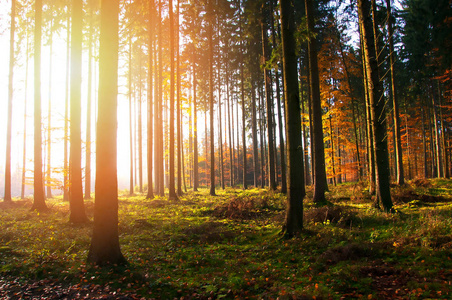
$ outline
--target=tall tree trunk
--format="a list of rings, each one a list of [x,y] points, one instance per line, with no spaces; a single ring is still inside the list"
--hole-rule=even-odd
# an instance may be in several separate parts
[[[286,217],[284,222],[283,229],[286,235],[291,236],[300,232],[303,228],[303,199],[305,195],[304,169],[303,162],[303,154],[301,142],[301,123],[300,110],[299,91],[297,75],[297,60],[295,52],[296,46],[294,35],[295,31],[295,24],[291,1],[289,0],[281,0],[281,4],[280,8],[281,12],[282,39],[283,49],[283,63],[285,91],[286,115],[287,146],[288,152],[288,185]]]
[[[87,261],[99,265],[112,264],[124,264],[126,261],[120,250],[118,228],[118,195],[117,172],[117,103],[118,81],[118,28],[119,0],[102,0],[101,9],[101,18],[99,70],[98,112],[96,149],[96,177],[93,233]]]
[[[209,0],[208,2],[210,18],[208,28],[208,34],[209,42],[208,40],[209,48],[209,92],[210,114],[210,195],[215,196],[215,166],[214,143],[214,80],[213,61],[214,57],[213,40],[213,29],[214,15],[213,0]]]
[[[180,74],[180,61],[179,38],[179,0],[177,0],[176,25],[176,33],[175,31],[176,39],[176,47],[177,51],[176,56],[176,75],[177,97],[176,107],[177,123],[177,179],[178,177],[177,184],[177,195],[180,196],[183,194],[182,189],[182,150],[183,152],[182,145],[182,134],[181,129],[182,131],[181,120],[181,86],[180,79],[181,81]]]
[[[25,82],[24,89],[25,93],[24,100],[24,112],[23,114],[24,118],[23,129],[24,127],[23,136],[23,150],[22,169],[21,192],[21,199],[25,199],[25,193],[26,171],[26,163],[27,133],[27,114],[28,92],[28,85],[29,63],[29,34],[27,30],[26,39],[26,57]],[[12,1],[15,2],[15,0]]]
[[[392,26],[391,5],[391,0],[386,0],[387,10],[387,22],[388,32],[389,46],[390,56],[391,84],[392,95],[393,105],[393,116],[395,131],[395,155],[397,171],[397,183],[402,186],[405,183],[403,165],[403,160],[401,140],[400,127],[399,106],[398,102],[398,98],[395,81],[395,64],[394,53],[393,30]]]
[[[234,185],[234,161],[233,163],[234,157],[234,153],[233,138],[232,134],[233,134],[231,126],[231,118],[233,114],[231,114],[230,96],[229,93],[229,75],[228,68],[226,68],[226,87],[227,107],[227,111],[228,117],[227,115],[228,124],[229,146],[230,168],[230,184],[232,188]]]
[[[315,158],[314,159],[315,176],[314,177],[314,192],[313,201],[318,204],[326,203],[325,192],[327,189],[325,163],[323,135],[322,114],[319,81],[317,53],[317,42],[315,37],[311,36],[308,43],[310,80],[313,114],[313,137],[315,150],[313,154]],[[305,0],[306,13],[307,19],[307,25],[308,29],[311,33],[315,33],[314,22],[314,15],[313,0]]]
[[[45,180],[46,184],[46,198],[52,198],[52,193],[51,170],[51,132],[52,134],[51,125],[51,118],[52,112],[51,114],[52,102],[52,84],[53,50],[53,29],[52,31],[53,23],[53,18],[50,23],[50,29],[49,44],[50,48],[49,63],[49,83],[48,88],[49,92],[48,107],[47,130],[47,151],[46,178]]]
[[[158,189],[157,189],[159,196],[164,196],[164,177],[165,173],[164,164],[164,152],[163,109],[163,63],[162,50],[164,42],[163,43],[162,24],[162,2],[163,1],[159,0],[158,4],[159,8],[158,27],[158,60],[159,64],[158,75],[158,91],[157,108],[155,111],[158,116],[155,120],[156,120],[156,124],[155,128],[157,131],[156,137],[157,139],[156,146],[159,148],[156,152],[156,177],[158,177]]]
[[[243,189],[246,190],[247,188],[246,176],[247,170],[246,141],[246,112],[245,103],[244,72],[244,65],[245,63],[243,53],[245,51],[243,43],[243,37],[242,18],[242,14],[240,14],[240,49],[240,57],[241,61],[240,65],[241,95],[242,122],[242,146],[243,152],[242,150],[243,160]]]
[[[254,79],[251,79],[251,94],[252,124],[252,128],[253,150],[253,157],[254,183],[254,187],[258,187],[259,170],[258,157],[258,144],[257,127],[256,106],[256,97],[255,92]]]
[[[9,72],[8,95],[7,128],[6,152],[5,173],[5,187],[4,202],[12,202],[11,191],[11,146],[12,124],[12,113],[13,91],[13,74],[15,59],[14,45],[15,29],[16,1],[12,0],[11,5],[11,16],[10,39],[10,49]]]
[[[129,28],[128,41],[128,63],[129,67],[128,72],[128,91],[129,113],[129,139],[130,161],[129,187],[129,195],[134,195],[134,176],[133,178],[134,170],[134,163],[133,130],[133,125],[132,102],[132,46],[132,35],[131,28]]]
[[[139,79],[138,83],[139,85],[138,89],[139,93],[138,98],[138,119],[137,130],[138,140],[137,144],[138,156],[138,178],[139,190],[140,194],[143,193],[143,166],[142,143],[143,145],[142,136],[142,97],[141,99],[142,91],[142,59],[141,48],[138,53],[139,57]]]
[[[198,191],[199,183],[198,160],[198,147],[197,126],[198,126],[197,121],[197,92],[196,87],[197,89],[196,72],[196,48],[194,48],[193,57],[193,107],[194,113],[193,111],[194,119],[194,127],[193,125],[194,130],[193,153],[194,156],[193,161],[194,159],[193,171],[194,175],[193,176],[193,189],[194,191]]]
[[[265,176],[266,178],[265,169],[265,165],[266,167],[265,160],[265,141],[264,126],[263,121],[264,123],[263,108],[263,94],[262,90],[260,90],[259,97],[259,112],[260,118],[259,127],[260,135],[260,139],[261,165],[261,172],[260,170],[261,178],[261,188],[264,188],[265,184]]]
[[[92,62],[93,58],[92,49],[94,31],[93,28],[93,7],[89,7],[89,27],[88,50],[88,81],[87,108],[86,131],[86,144],[85,167],[85,188],[84,199],[91,199],[91,126],[92,90]]]
[[[35,19],[34,42],[34,198],[32,210],[42,211],[47,210],[47,207],[45,201],[43,181],[42,166],[42,139],[41,130],[42,126],[41,121],[41,60],[42,12],[42,0],[35,0]]]
[[[273,134],[273,124],[272,105],[273,107],[271,92],[270,82],[271,82],[270,76],[270,72],[265,66],[264,71],[264,79],[266,99],[267,126],[268,148],[268,158],[269,180],[269,190],[276,190],[275,165],[275,158],[273,144],[274,139]],[[263,58],[266,63],[269,59],[270,55],[268,47],[267,26],[266,21],[267,23],[268,11],[264,4],[262,7],[261,25],[262,41]]]
[[[82,50],[83,10],[83,0],[74,0],[72,8],[71,52],[71,87],[70,110],[70,178],[71,182],[69,190],[70,212],[70,223],[84,223],[88,221],[85,211],[83,200],[83,187],[82,183],[81,152],[81,95],[82,67],[81,63],[82,59]]]
[[[174,31],[174,24],[173,1],[169,0],[169,11],[170,33],[169,41],[170,53],[170,83],[169,114],[170,112],[169,121],[169,185],[169,193],[168,200],[177,200],[178,198],[176,194],[175,185],[175,153],[174,148],[175,144],[174,135],[174,125],[175,87],[175,76],[174,53],[175,42]]]
[[[68,13],[67,19],[66,54],[66,73],[65,96],[64,121],[64,155],[63,170],[64,174],[63,185],[63,197],[64,201],[69,201],[69,166],[68,161],[69,153],[68,149],[69,133],[68,135],[69,127],[69,93],[70,84],[69,86],[70,70],[70,28],[71,24],[70,19],[70,6],[68,3],[67,7]]]
[[[154,24],[153,20],[155,7],[153,5],[153,1],[148,1],[149,6],[148,35],[148,78],[148,97],[147,106],[148,108],[147,129],[147,180],[148,186],[146,198],[149,199],[154,199],[154,193],[152,176],[153,168],[153,137],[154,133],[153,126],[153,90],[154,80],[153,76],[154,66]]]
[[[286,167],[285,149],[284,140],[284,131],[282,118],[281,105],[280,81],[279,76],[279,62],[275,69],[276,94],[277,104],[277,112],[279,135],[280,158],[281,170],[281,192],[286,194],[287,190]],[[274,19],[273,15],[274,5],[273,0],[270,1],[271,8],[271,23],[272,41],[275,48],[276,46],[276,32],[274,24]]]
[[[373,141],[375,152],[377,191],[377,196],[383,205],[383,209],[387,212],[392,211],[392,203],[390,191],[389,168],[389,164],[386,134],[386,125],[385,100],[383,96],[382,84],[380,80],[378,69],[378,59],[375,49],[375,41],[372,28],[372,18],[370,14],[370,4],[368,0],[358,0],[358,10],[360,22],[362,25],[362,30],[364,45],[364,54],[366,58],[366,67],[369,86],[369,98],[371,106],[371,115],[373,127]]]

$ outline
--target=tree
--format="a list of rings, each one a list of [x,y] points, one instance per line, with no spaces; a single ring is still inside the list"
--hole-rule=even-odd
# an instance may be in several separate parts
[[[313,201],[318,204],[326,203],[325,192],[327,189],[325,165],[325,160],[323,136],[322,114],[319,81],[318,63],[317,54],[317,36],[311,35],[308,42],[310,82],[310,88],[312,103],[313,121],[314,157],[314,192]],[[315,35],[313,0],[305,0],[305,5],[307,21],[307,27],[310,33]]]
[[[389,163],[386,134],[386,123],[385,100],[378,70],[379,65],[376,53],[375,42],[372,25],[372,18],[369,0],[358,0],[358,7],[359,21],[362,25],[362,29],[364,52],[366,63],[367,78],[369,90],[369,100],[371,108],[371,113],[373,144],[375,151],[376,179],[376,186],[377,198],[382,202],[384,211],[389,212],[392,210],[392,203],[390,191],[390,180]]]
[[[208,28],[209,60],[209,93],[210,115],[210,156],[211,160],[210,165],[210,195],[215,196],[215,166],[214,143],[214,84],[213,57],[213,25],[214,19],[213,0],[208,0],[208,6],[209,19],[208,24]]]
[[[82,41],[83,19],[83,0],[74,0],[72,8],[71,52],[71,82],[70,113],[70,177],[71,183],[69,189],[70,213],[70,222],[75,223],[83,223],[88,221],[85,212],[83,200],[82,172],[81,163],[81,92],[82,70],[81,60],[82,56]]]
[[[273,116],[272,111],[273,103],[272,99],[270,82],[271,82],[270,74],[270,70],[264,65],[264,81],[266,101],[267,125],[268,147],[268,158],[269,180],[269,186],[270,190],[276,190],[275,167],[275,157],[273,145],[274,140],[273,133]],[[270,53],[268,44],[267,29],[267,24],[268,10],[265,4],[263,4],[261,13],[262,13],[261,25],[262,41],[263,56],[264,62],[268,62]]]
[[[169,193],[168,200],[176,200],[178,199],[175,188],[175,152],[174,148],[175,144],[174,124],[175,98],[175,74],[174,55],[175,41],[173,4],[172,0],[169,0],[169,11],[170,33],[170,41],[169,45],[170,49],[170,97],[169,101],[170,107],[169,114],[170,112],[169,123],[170,130],[169,143]]]
[[[283,227],[283,232],[290,237],[299,232],[303,229],[303,199],[305,195],[304,169],[303,162],[303,148],[301,142],[301,124],[299,92],[297,73],[297,60],[295,52],[296,46],[294,37],[295,27],[294,16],[292,8],[292,4],[290,0],[281,0],[280,10],[281,12],[282,42],[283,48],[283,66],[284,74],[286,113],[287,148],[288,160],[287,166],[288,174],[287,187],[288,185],[286,217]]]
[[[127,262],[120,250],[118,228],[118,199],[117,166],[116,156],[117,152],[117,104],[118,82],[118,28],[119,0],[101,0],[101,21],[99,69],[98,112],[97,130],[98,134],[96,144],[97,153],[96,158],[96,172],[94,218],[94,224],[92,238],[87,260],[91,263],[102,265],[107,264],[122,264]]]
[[[392,98],[393,106],[393,115],[395,135],[395,152],[397,176],[397,182],[400,186],[404,184],[404,178],[403,161],[401,141],[399,109],[398,98],[395,82],[395,70],[394,47],[393,35],[394,35],[392,24],[391,5],[391,0],[386,0],[387,10],[387,22],[388,34],[390,57],[391,83]]]
[[[42,15],[42,0],[35,0],[35,19],[34,42],[34,51],[35,49],[34,58],[34,199],[32,208],[33,210],[42,211],[47,210],[44,193],[42,165],[42,156],[41,113],[41,59]]]
[[[13,91],[13,74],[15,58],[14,49],[15,23],[16,0],[11,0],[11,16],[10,39],[10,50],[9,73],[8,96],[7,129],[6,153],[5,174],[5,189],[4,202],[12,202],[11,193],[11,143],[12,121],[12,113]]]

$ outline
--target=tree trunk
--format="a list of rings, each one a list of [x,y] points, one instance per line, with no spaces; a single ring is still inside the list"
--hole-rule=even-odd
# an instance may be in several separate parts
[[[215,196],[215,166],[214,143],[214,79],[213,63],[214,56],[213,51],[213,27],[214,17],[213,0],[208,1],[209,10],[210,18],[208,28],[208,34],[209,42],[208,40],[209,48],[209,92],[210,114],[210,195]]]
[[[177,128],[177,189],[177,195],[180,196],[183,194],[182,189],[182,175],[183,177],[182,168],[182,142],[183,142],[182,138],[182,134],[181,129],[182,131],[181,120],[181,94],[180,61],[179,38],[179,0],[177,0],[176,25],[176,30],[175,34],[176,42],[176,90],[177,94],[176,101]]]
[[[240,65],[241,95],[242,120],[242,138],[243,172],[243,189],[246,190],[247,188],[246,176],[247,170],[246,144],[246,117],[245,110],[246,112],[245,104],[245,100],[244,77],[244,65],[245,63],[243,55],[244,50],[243,43],[243,36],[242,19],[242,15],[240,15],[240,57],[241,61]]]
[[[84,199],[91,199],[91,124],[92,90],[92,64],[93,56],[92,52],[93,42],[93,34],[94,36],[93,27],[93,8],[89,6],[89,27],[88,50],[88,84],[87,107],[86,134],[86,140],[85,173],[85,188]]]
[[[284,131],[282,118],[281,105],[280,81],[279,76],[279,63],[278,61],[275,71],[276,92],[277,106],[277,112],[279,135],[280,158],[281,170],[281,193],[287,193],[286,165],[285,149],[284,140]],[[276,46],[276,31],[274,27],[273,14],[274,0],[271,0],[270,4],[271,6],[271,23],[272,41],[275,48]]]
[[[251,83],[251,89],[252,121],[252,128],[253,150],[253,157],[254,183],[254,187],[258,187],[259,168],[258,159],[258,144],[257,127],[256,106],[256,99],[254,81],[252,78]]]
[[[41,60],[42,12],[42,0],[35,0],[35,20],[34,43],[34,198],[32,210],[43,211],[48,210],[45,201],[43,181],[42,166],[42,141],[41,128],[42,128],[41,119]]]
[[[113,264],[124,264],[126,261],[120,250],[118,228],[118,199],[117,166],[116,156],[117,152],[117,103],[118,81],[118,28],[119,0],[102,0],[101,9],[101,18],[99,70],[98,113],[96,148],[97,152],[96,159],[96,178],[93,234],[87,260],[91,263],[100,265]]]
[[[390,59],[391,81],[391,86],[393,105],[393,116],[395,132],[395,144],[394,142],[397,177],[397,183],[402,186],[405,183],[403,165],[403,160],[401,140],[400,127],[399,106],[398,101],[398,97],[395,82],[395,67],[393,33],[391,11],[391,7],[390,0],[386,0],[387,10],[387,22],[388,32]]]
[[[81,95],[82,67],[81,63],[82,59],[82,44],[83,10],[83,0],[74,0],[72,7],[71,53],[71,87],[70,110],[70,178],[71,182],[69,190],[70,212],[70,223],[84,223],[88,221],[85,211],[83,200],[83,187],[82,183],[81,152]]]
[[[24,112],[23,114],[24,118],[23,129],[24,127],[23,138],[23,150],[22,169],[21,192],[21,199],[25,199],[25,193],[26,171],[26,155],[27,141],[26,143],[27,137],[27,129],[26,131],[27,125],[27,114],[28,92],[28,84],[29,56],[29,35],[27,30],[26,39],[26,56],[25,79],[25,84],[24,88],[25,92],[24,103]],[[15,0],[13,0],[14,4]]]
[[[175,188],[175,153],[174,148],[175,144],[174,135],[174,125],[175,87],[175,75],[174,54],[175,40],[174,25],[173,2],[172,0],[169,0],[169,11],[170,33],[169,41],[170,53],[170,83],[169,114],[170,112],[169,121],[169,185],[169,194],[168,199],[173,201],[178,199]]]
[[[281,4],[280,8],[281,12],[282,39],[283,49],[283,63],[285,91],[286,115],[287,144],[288,154],[288,186],[286,215],[283,230],[286,235],[291,236],[300,232],[303,228],[303,199],[305,195],[304,169],[303,162],[303,154],[301,142],[301,123],[300,110],[299,91],[297,75],[297,60],[295,52],[296,46],[294,35],[295,29],[295,24],[291,1],[289,0],[281,0]]]
[[[47,125],[47,142],[46,140],[47,148],[47,157],[45,182],[46,188],[46,198],[52,198],[52,193],[51,170],[51,132],[52,134],[51,127],[51,120],[52,96],[51,98],[52,92],[52,80],[53,46],[53,30],[50,30],[49,43],[50,52],[49,55],[49,80],[48,91],[49,91]],[[50,28],[54,27],[53,26],[53,18],[50,23]]]
[[[153,168],[153,137],[154,133],[153,128],[153,88],[154,82],[153,78],[154,64],[154,32],[154,25],[153,20],[155,7],[153,6],[153,2],[149,1],[149,14],[150,14],[148,22],[148,64],[148,103],[147,136],[147,164],[148,186],[146,198],[149,199],[154,199],[154,193],[152,176]]]
[[[378,61],[375,49],[375,41],[372,28],[372,19],[370,13],[370,4],[368,0],[358,0],[358,10],[360,22],[362,25],[362,30],[364,46],[364,54],[366,58],[366,63],[367,77],[369,85],[369,98],[371,106],[371,115],[373,127],[373,141],[375,152],[376,175],[377,187],[377,196],[383,205],[383,209],[387,212],[392,211],[392,203],[390,191],[389,164],[386,134],[386,125],[385,100],[383,96],[382,84],[380,80],[378,69]]]
[[[194,131],[193,152],[194,156],[193,161],[194,159],[193,171],[194,175],[193,176],[193,189],[194,191],[198,191],[199,184],[198,161],[198,148],[197,125],[197,92],[196,87],[197,89],[196,72],[196,48],[194,48],[193,57],[193,105],[194,113],[193,111],[194,119],[194,127],[193,125]]]
[[[133,135],[133,125],[132,102],[132,43],[131,45],[132,39],[132,33],[129,27],[128,44],[128,63],[129,67],[128,72],[128,90],[129,112],[129,137],[130,159],[130,163],[129,186],[129,195],[134,195],[134,176],[133,178],[134,170],[134,158]]]
[[[315,176],[314,177],[314,192],[313,201],[318,204],[322,204],[326,202],[325,196],[325,192],[327,189],[326,179],[325,160],[323,136],[322,114],[320,93],[318,64],[317,55],[317,42],[315,37],[311,36],[308,43],[309,61],[310,81],[313,112],[313,137],[315,150],[313,154],[315,158],[314,159]],[[307,19],[307,25],[308,29],[311,33],[315,33],[314,24],[314,15],[313,0],[305,0],[306,13]]]
[[[66,52],[66,76],[65,99],[64,126],[64,155],[63,170],[64,174],[63,185],[63,197],[64,201],[69,201],[69,176],[68,178],[69,171],[68,156],[69,158],[68,149],[69,133],[68,135],[69,127],[69,91],[70,85],[69,87],[70,67],[70,28],[71,24],[70,19],[71,19],[70,14],[70,5],[68,4],[67,28],[67,32],[66,41],[67,39],[66,47],[67,45]]]
[[[11,5],[11,16],[10,39],[10,51],[9,72],[8,95],[7,128],[6,151],[5,176],[5,187],[4,202],[12,202],[11,191],[11,146],[12,124],[12,113],[13,91],[13,74],[15,59],[14,43],[15,29],[16,1],[12,0]]]
[[[268,148],[268,159],[269,181],[269,189],[273,191],[276,190],[275,165],[275,158],[273,144],[274,139],[273,132],[273,123],[272,106],[273,106],[270,83],[271,83],[270,75],[270,71],[264,66],[264,81],[266,100],[267,126]],[[261,25],[263,58],[264,64],[269,60],[270,55],[268,47],[267,26],[267,18],[268,12],[264,4],[262,10]]]

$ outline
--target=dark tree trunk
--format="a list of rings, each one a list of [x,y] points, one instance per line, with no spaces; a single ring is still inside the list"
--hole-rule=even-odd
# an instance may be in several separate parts
[[[281,19],[282,33],[283,55],[283,64],[285,89],[286,117],[287,142],[288,156],[288,185],[286,217],[283,227],[284,233],[290,237],[300,232],[303,228],[303,199],[305,195],[304,169],[303,162],[303,154],[301,140],[301,123],[300,110],[299,91],[297,75],[297,60],[295,52],[296,45],[294,36],[295,28],[294,18],[291,1],[289,0],[281,0]]]
[[[118,202],[117,163],[116,159],[117,151],[117,103],[118,81],[118,28],[119,0],[102,0],[101,11],[101,18],[99,70],[98,113],[97,130],[98,134],[96,142],[96,173],[94,219],[93,233],[87,261],[99,265],[114,264],[124,264],[126,261],[120,250],[118,228]]]
[[[317,55],[317,44],[316,37],[311,36],[308,43],[310,82],[310,87],[312,103],[313,117],[313,131],[314,147],[315,149],[313,154],[314,158],[314,166],[315,170],[314,174],[314,192],[313,201],[318,204],[326,203],[325,192],[327,189],[325,165],[325,160],[323,136],[322,114],[320,93],[318,64]],[[314,15],[313,0],[305,0],[307,23],[308,30],[312,33],[315,33],[314,24]]]
[[[393,33],[392,23],[391,8],[390,0],[386,0],[387,10],[387,21],[388,33],[389,45],[390,59],[391,81],[391,85],[393,108],[393,115],[395,134],[394,138],[395,140],[394,146],[395,150],[395,154],[397,177],[397,183],[402,186],[405,182],[404,176],[403,161],[401,139],[400,126],[399,107],[398,98],[395,81],[395,67]]]
[[[376,176],[377,186],[377,197],[381,202],[385,211],[389,213],[392,209],[392,203],[390,191],[389,164],[386,134],[386,124],[385,101],[383,95],[382,84],[380,80],[378,69],[378,61],[375,49],[375,41],[372,28],[372,18],[370,12],[370,4],[368,0],[358,0],[358,10],[360,22],[362,25],[362,29],[364,49],[364,54],[366,58],[366,66],[369,89],[369,98],[371,106],[371,115],[373,127],[373,143],[375,151]]]
[[[274,140],[273,131],[273,123],[272,106],[273,106],[270,83],[271,84],[270,72],[265,66],[264,71],[264,81],[266,100],[267,126],[268,148],[268,161],[269,183],[269,190],[276,190],[275,165],[275,158],[273,144]],[[268,43],[267,30],[267,19],[268,11],[264,4],[262,10],[261,25],[262,41],[263,57],[265,62],[269,61],[270,56]]]
[[[209,19],[208,30],[208,34],[209,42],[208,40],[209,48],[209,95],[210,117],[210,195],[215,196],[215,170],[214,135],[214,79],[213,62],[214,57],[213,52],[214,52],[213,45],[213,27],[214,17],[213,0],[209,0],[208,3]]]

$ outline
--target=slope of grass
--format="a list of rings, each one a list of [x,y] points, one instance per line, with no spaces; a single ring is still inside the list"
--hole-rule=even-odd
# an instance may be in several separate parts
[[[31,200],[15,201],[13,205],[0,204],[0,280],[4,290],[0,297],[15,293],[26,299],[25,289],[30,295],[49,294],[54,290],[74,298],[110,296],[115,297],[171,299],[175,297],[198,298],[251,298],[310,299],[370,298],[383,299],[451,298],[452,266],[451,258],[452,238],[452,182],[447,180],[429,180],[421,184],[394,188],[397,214],[386,214],[372,208],[370,195],[366,194],[363,184],[348,184],[330,188],[328,198],[335,206],[317,208],[306,198],[305,217],[306,231],[295,239],[283,240],[279,234],[284,217],[285,195],[258,189],[218,191],[218,196],[210,197],[207,190],[185,194],[178,203],[169,202],[164,198],[146,199],[142,196],[120,197],[119,225],[121,248],[130,265],[104,268],[85,264],[90,239],[92,224],[74,226],[68,223],[68,204],[57,198],[47,200],[51,210],[44,215],[31,211]],[[86,206],[88,214],[92,220],[93,202],[87,201]]]

